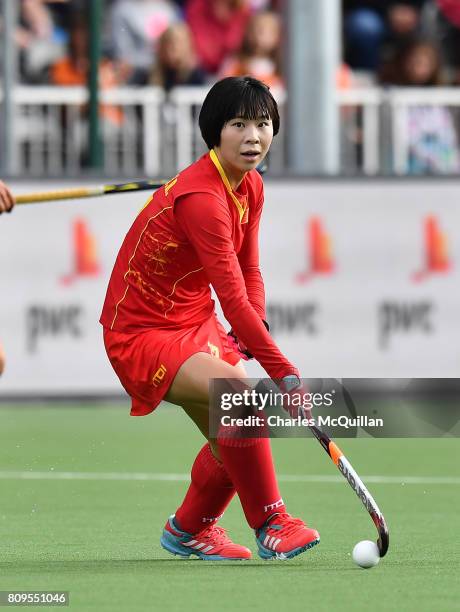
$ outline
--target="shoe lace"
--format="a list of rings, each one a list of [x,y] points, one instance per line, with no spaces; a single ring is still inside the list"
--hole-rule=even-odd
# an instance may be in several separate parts
[[[272,522],[269,524],[268,529],[276,528],[277,526],[281,530],[276,532],[285,537],[288,536],[297,531],[301,527],[305,527],[305,524],[303,520],[298,518],[295,518],[286,513],[280,513],[274,517]]]
[[[229,539],[227,535],[226,530],[222,527],[216,525],[212,525],[207,527],[193,537],[206,542],[211,540],[213,544],[224,544],[228,543]]]

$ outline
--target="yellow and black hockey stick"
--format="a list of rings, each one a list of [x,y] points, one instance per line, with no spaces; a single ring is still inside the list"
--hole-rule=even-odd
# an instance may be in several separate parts
[[[16,205],[41,203],[54,201],[85,198],[130,192],[145,190],[156,190],[168,183],[169,179],[156,181],[150,180],[145,180],[116,184],[111,184],[88,187],[81,187],[45,192],[36,192],[14,196]],[[265,173],[267,169],[267,162],[265,160],[256,168],[261,175]]]
[[[116,184],[110,184],[87,187],[82,187],[44,192],[35,192],[26,194],[16,195],[14,197],[16,205],[27,204],[42,203],[52,201],[93,197],[137,191],[146,190],[156,190],[168,182],[162,181],[142,180],[144,181],[138,181]]]

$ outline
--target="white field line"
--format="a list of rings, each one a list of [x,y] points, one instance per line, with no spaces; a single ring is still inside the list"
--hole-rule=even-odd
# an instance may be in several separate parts
[[[49,471],[0,471],[0,480],[71,480],[116,481],[186,482],[190,480],[189,474],[171,473],[93,472],[67,472],[51,470]],[[440,476],[400,476],[366,475],[361,477],[364,483],[411,485],[460,485],[460,477]],[[281,474],[277,479],[282,482],[303,483],[342,483],[345,479],[339,475],[293,475]]]

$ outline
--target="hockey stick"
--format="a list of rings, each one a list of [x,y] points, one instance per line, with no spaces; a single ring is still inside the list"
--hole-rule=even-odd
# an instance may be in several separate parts
[[[330,457],[348,483],[358,496],[371,517],[377,529],[379,536],[377,544],[379,550],[380,558],[386,555],[389,545],[389,532],[383,515],[375,501],[350,463],[338,446],[322,431],[315,425],[307,425],[315,437]],[[270,389],[261,379],[254,389],[260,393],[267,393]],[[311,419],[311,414],[307,414],[303,407],[299,406],[299,410],[303,419]]]
[[[24,204],[41,203],[51,201],[95,197],[114,194],[145,190],[154,190],[159,188],[164,185],[168,181],[159,181],[143,180],[145,181],[123,183],[119,184],[111,184],[89,187],[83,187],[46,192],[37,192],[14,196],[15,204]]]
[[[373,498],[352,466],[338,446],[323,432],[316,426],[312,425],[308,427],[330,457],[341,473],[360,499],[371,517],[377,529],[379,536],[377,544],[379,550],[380,558],[386,555],[389,545],[389,532],[383,515]]]
[[[90,187],[82,187],[46,192],[36,192],[14,196],[16,205],[27,204],[42,203],[52,201],[86,198],[145,190],[156,190],[169,182],[166,180],[155,181],[149,180],[116,184],[109,184]],[[262,176],[267,169],[267,163],[264,159],[257,169]]]

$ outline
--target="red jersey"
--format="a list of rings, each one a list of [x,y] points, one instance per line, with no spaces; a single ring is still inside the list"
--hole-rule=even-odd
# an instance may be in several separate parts
[[[258,233],[263,203],[263,182],[256,170],[247,173],[237,191],[233,191],[215,153],[211,150],[153,194],[130,228],[119,251],[109,283],[100,321],[105,328],[125,333],[138,333],[152,328],[171,329],[194,327],[214,315],[214,304],[210,289],[212,285],[220,302],[225,316],[237,335],[273,379],[298,372],[278,349],[262,322],[265,317],[265,303],[264,288],[259,266]]]

